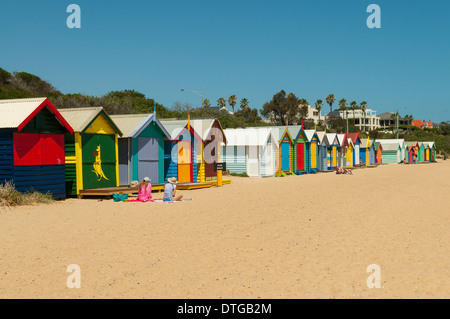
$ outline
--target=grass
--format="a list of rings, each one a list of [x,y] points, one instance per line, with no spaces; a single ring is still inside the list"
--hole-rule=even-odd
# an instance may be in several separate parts
[[[0,185],[0,206],[13,206],[30,205],[38,203],[51,203],[54,201],[50,194],[43,194],[36,191],[30,191],[26,193],[22,193],[16,190],[14,184],[11,182],[7,182],[4,184]]]
[[[246,173],[236,174],[238,173],[230,173],[231,176],[245,177],[249,177]]]

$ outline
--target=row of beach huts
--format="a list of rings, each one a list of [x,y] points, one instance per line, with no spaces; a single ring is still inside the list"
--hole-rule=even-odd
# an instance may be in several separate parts
[[[336,134],[306,130],[299,126],[234,129],[223,130],[217,119],[158,120],[155,112],[148,114],[108,115],[102,107],[72,108],[57,108],[46,98],[0,100],[0,183],[12,182],[18,191],[24,192],[34,190],[45,193],[51,193],[54,198],[63,198],[69,195],[79,195],[82,190],[114,188],[150,176],[152,184],[161,184],[171,177],[176,177],[180,183],[203,183],[217,178],[215,163],[224,162],[229,173],[246,174],[252,177],[278,176],[288,174],[302,174],[333,170],[339,166],[350,167],[386,163],[434,161],[436,153],[434,143],[412,143],[401,140],[376,140],[360,139],[358,134]]]
[[[409,163],[434,162],[436,155],[435,142],[406,142],[402,139],[383,139],[373,140],[360,138],[359,133],[349,133],[341,134],[321,132],[314,130],[304,130],[300,124],[293,126],[283,126],[237,129],[228,129],[224,130],[228,145],[222,147],[222,158],[231,173],[246,174],[251,177],[258,177],[277,176],[293,174],[298,175],[337,170],[337,167],[364,167],[392,163]]]

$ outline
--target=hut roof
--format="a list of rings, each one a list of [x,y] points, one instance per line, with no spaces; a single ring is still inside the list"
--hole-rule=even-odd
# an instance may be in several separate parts
[[[316,132],[320,142],[321,144],[323,140],[326,136],[326,132],[324,131],[318,131],[320,132]]]
[[[333,143],[334,145],[335,139],[338,145],[339,144],[339,140],[337,138],[337,134],[335,133],[327,133],[326,136],[331,146]]]
[[[45,106],[52,113],[53,113],[62,126],[66,128],[71,133],[73,133],[73,128],[47,98],[41,97],[42,98],[18,99],[0,100],[0,111],[2,115],[0,118],[0,128],[17,128],[19,132],[27,125],[32,118],[34,118]]]
[[[412,142],[405,142],[405,145],[410,147],[413,146],[413,147],[418,146],[418,142],[416,141]]]
[[[116,115],[112,115],[111,117],[115,123],[116,123],[123,133],[122,137],[131,137],[133,138],[138,136],[151,122],[155,122],[162,131],[165,136],[169,139],[172,138],[165,128],[156,116],[152,113],[150,114],[132,114]]]
[[[211,135],[211,131],[216,120],[222,133],[223,131],[222,127],[219,121],[215,118],[211,119],[190,119],[190,125],[196,135],[200,139],[204,141],[208,139]],[[178,136],[188,124],[187,118],[182,120],[166,120],[160,121],[170,135],[172,140],[176,139]],[[224,133],[224,139],[226,144],[226,138]]]
[[[352,140],[353,144],[356,144],[358,139],[360,140],[360,144],[361,142],[361,140],[359,136],[359,133],[348,133],[347,136],[349,138]]]
[[[383,150],[388,151],[396,151],[400,148],[401,148],[400,144],[392,143],[385,143],[381,142],[381,144],[383,148]]]
[[[102,107],[85,107],[83,108],[69,108],[59,109],[59,111],[70,124],[73,128],[75,132],[82,132],[86,130],[89,126],[97,117],[101,113],[102,113],[116,132],[122,137],[122,132]]]
[[[312,138],[313,140],[314,135],[317,135],[315,130],[304,130],[305,134],[306,137],[308,142],[311,142]]]
[[[275,137],[271,128],[263,127],[261,128],[233,129],[225,129],[224,132],[227,139],[228,146],[265,146],[270,136],[274,142],[278,147],[278,141]]]
[[[302,125],[291,125],[293,126],[288,126],[288,129],[290,134],[293,139],[297,139],[297,138],[299,134],[302,129]]]
[[[338,142],[339,140],[339,144],[342,148],[342,146],[346,146],[347,144],[346,134],[337,134]]]

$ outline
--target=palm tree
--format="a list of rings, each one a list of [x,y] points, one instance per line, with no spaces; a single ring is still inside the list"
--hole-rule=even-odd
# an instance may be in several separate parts
[[[210,107],[211,105],[210,101],[207,99],[206,98],[203,102],[202,106],[206,108]]]
[[[352,101],[350,104],[350,108],[353,112],[354,123],[355,125],[355,111],[357,108],[358,107],[356,101]]]
[[[241,98],[240,105],[241,109],[245,109],[249,108],[249,103],[248,99],[244,98],[242,100]]]
[[[237,102],[237,96],[235,95],[231,95],[228,99],[228,103],[232,108],[234,114],[235,109],[234,108]]]
[[[226,101],[225,99],[221,97],[221,99],[220,97],[217,101],[217,105],[218,103],[219,108],[225,107],[226,105]]]
[[[364,131],[366,131],[366,115],[367,103],[368,102],[364,101],[360,103],[360,107],[364,115]]]
[[[391,113],[390,119],[394,121],[394,125],[395,125],[397,117],[397,113]]]
[[[345,99],[341,99],[338,103],[340,107],[339,110],[344,111],[345,111],[347,123],[347,134],[348,132],[348,118],[347,101]]]
[[[322,111],[323,101],[321,99],[318,99],[315,104],[315,107],[318,112],[319,116],[319,121],[320,123],[321,109]]]
[[[327,104],[329,104],[330,108],[330,114],[332,111],[332,106],[335,101],[335,96],[332,94],[331,94],[327,96],[326,99]]]

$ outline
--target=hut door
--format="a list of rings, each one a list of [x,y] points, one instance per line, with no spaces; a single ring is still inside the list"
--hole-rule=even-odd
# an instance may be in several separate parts
[[[336,146],[332,146],[332,167],[336,167],[337,165],[337,150]]]
[[[304,169],[305,171],[304,165],[305,161],[304,150],[304,143],[297,143],[296,147],[297,157],[297,170],[303,171]]]
[[[125,185],[129,184],[128,173],[128,139],[126,138],[121,138],[118,140],[119,146],[119,184],[121,185]]]
[[[273,171],[273,145],[272,143],[268,143],[266,147],[265,155],[266,165],[266,176],[273,176],[274,172]]]
[[[191,153],[191,142],[189,141],[179,141],[177,145],[178,157],[178,181],[183,183],[184,182],[191,182],[191,166],[192,162]]]
[[[258,146],[249,146],[248,149],[247,171],[247,174],[251,177],[259,177],[259,165],[258,150]]]
[[[289,143],[285,142],[282,142],[281,145],[281,161],[282,171],[288,171],[290,170],[289,159]]]
[[[354,158],[354,165],[360,165],[360,145],[355,145],[354,154],[355,155]]]
[[[311,169],[317,169],[317,144],[313,142],[311,144]]]
[[[98,188],[113,187],[117,186],[116,167],[117,160],[116,155],[115,135],[91,134],[82,134],[82,162],[83,184],[83,189],[93,189]]]
[[[347,150],[346,161],[346,166],[349,167],[353,167],[352,158],[353,160],[353,147],[350,145]]]
[[[153,138],[139,137],[138,142],[138,175],[139,181],[142,181],[144,177],[149,177],[152,184],[157,184],[159,181],[159,144],[157,138]]]

